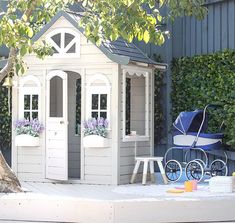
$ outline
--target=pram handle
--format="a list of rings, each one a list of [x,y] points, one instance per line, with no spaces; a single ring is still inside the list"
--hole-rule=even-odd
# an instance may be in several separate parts
[[[224,107],[220,104],[207,104],[204,109],[211,108],[217,109],[218,108],[222,108]]]
[[[205,121],[206,115],[206,111],[208,108],[212,108],[216,109],[218,108],[222,108],[224,107],[220,104],[208,104],[204,107],[203,112],[203,118],[199,129],[196,137],[195,138],[194,143],[193,141],[192,147],[195,147],[198,140],[198,138],[200,134]],[[220,128],[222,128],[223,122],[221,126]]]

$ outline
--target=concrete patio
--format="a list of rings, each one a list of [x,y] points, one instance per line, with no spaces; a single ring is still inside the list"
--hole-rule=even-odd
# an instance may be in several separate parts
[[[235,222],[235,214],[234,210],[235,202],[235,193],[213,193],[209,192],[208,184],[201,184],[197,191],[193,192],[178,194],[167,193],[166,191],[177,186],[182,186],[182,184],[162,185],[148,185],[144,186],[138,184],[119,186],[109,186],[70,184],[41,183],[23,182],[22,185],[28,192],[13,194],[0,194],[0,222],[70,222],[101,223],[133,223],[180,222],[224,222],[229,221]]]

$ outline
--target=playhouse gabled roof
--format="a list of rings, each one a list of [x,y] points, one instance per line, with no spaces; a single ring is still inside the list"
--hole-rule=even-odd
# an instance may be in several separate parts
[[[150,64],[161,70],[166,70],[167,68],[167,64],[161,63],[156,62],[152,60],[137,47],[132,43],[128,43],[124,40],[123,39],[119,39],[115,41],[107,41],[103,42],[100,46],[97,46],[108,58],[114,62],[124,65],[126,65],[132,62],[137,62],[141,63]],[[33,41],[37,41],[58,19],[62,17],[66,18],[70,23],[82,33],[84,33],[84,29],[78,26],[80,17],[79,13],[71,12],[60,11],[52,18],[50,22],[45,25],[33,38]]]
[[[7,63],[7,59],[4,59],[0,60],[0,71],[3,67],[4,69],[4,67]]]

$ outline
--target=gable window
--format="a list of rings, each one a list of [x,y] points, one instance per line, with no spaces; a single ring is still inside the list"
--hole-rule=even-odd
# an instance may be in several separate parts
[[[20,80],[19,97],[20,97],[19,104],[19,118],[23,119],[24,118],[29,120],[36,119],[40,119],[40,110],[39,112],[40,106],[40,82],[35,76],[29,75]]]
[[[54,50],[54,54],[53,56],[57,57],[66,56],[64,57],[74,56],[79,57],[80,55],[80,35],[74,31],[73,30],[64,28],[65,29],[56,29],[49,33],[46,37],[47,42],[51,45],[53,50]]]

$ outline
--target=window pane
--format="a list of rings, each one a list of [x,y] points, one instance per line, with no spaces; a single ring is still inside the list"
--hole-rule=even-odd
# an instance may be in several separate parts
[[[92,112],[92,118],[98,118],[98,112]]]
[[[65,47],[75,38],[72,34],[66,33],[65,34],[65,42],[64,47]]]
[[[77,44],[74,43],[71,48],[66,52],[68,53],[75,53],[75,45]]]
[[[50,117],[63,117],[63,81],[60,77],[56,76],[50,80]]]
[[[100,112],[100,117],[101,117],[105,119],[107,118],[107,112]]]
[[[59,53],[53,46],[52,49],[54,52],[55,53]]]
[[[30,110],[30,95],[24,95],[24,110]]]
[[[97,94],[92,94],[92,109],[98,109],[99,99],[99,95]]]
[[[131,130],[131,80],[130,78],[126,78],[126,135],[129,135]]]
[[[59,33],[51,37],[52,40],[60,47],[61,47],[61,33]]]
[[[81,79],[77,79],[76,82],[76,115],[75,132],[76,134],[80,134],[80,130],[81,118]]]
[[[101,94],[100,97],[100,109],[107,109],[107,94]]]
[[[32,95],[32,109],[34,110],[38,110],[38,95]]]
[[[30,112],[24,112],[24,118],[30,120]]]
[[[32,112],[32,119],[38,119],[38,112]]]
[[[147,126],[146,113],[148,108],[147,107],[145,101],[146,103],[146,96],[145,94],[147,85],[145,83],[145,77],[141,76],[139,77],[135,75],[131,78],[130,95],[130,103],[128,103],[128,100],[126,105],[128,110],[130,111],[126,110],[126,111],[127,118],[129,113],[130,117],[130,131],[136,131],[138,135],[145,135],[145,131]]]

